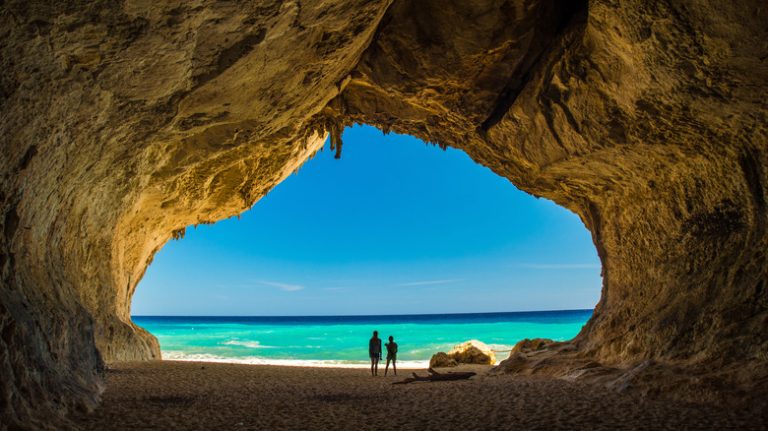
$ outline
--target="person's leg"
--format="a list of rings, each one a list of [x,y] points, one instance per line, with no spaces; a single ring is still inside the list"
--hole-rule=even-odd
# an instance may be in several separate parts
[[[393,371],[394,375],[397,376],[396,363],[396,357],[393,357],[392,361]]]
[[[374,360],[374,367],[375,371],[374,375],[378,376],[378,366],[379,360],[380,359],[376,358]]]
[[[374,376],[374,366],[375,360],[372,356],[371,358],[371,375]]]
[[[387,375],[390,362],[390,358],[387,358],[387,360],[385,368],[385,372],[384,376],[386,377]]]

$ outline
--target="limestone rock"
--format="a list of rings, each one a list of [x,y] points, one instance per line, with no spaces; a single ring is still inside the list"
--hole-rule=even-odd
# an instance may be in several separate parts
[[[491,348],[481,341],[475,340],[468,340],[454,347],[448,352],[448,356],[461,364],[469,364],[492,365],[496,363],[496,356]]]
[[[471,340],[455,346],[447,353],[443,352],[439,352],[432,356],[430,360],[430,367],[454,367],[460,364],[472,364],[493,365],[496,360],[494,352],[485,344],[477,340]]]
[[[183,2],[10,0],[0,3],[0,364],[0,424],[43,429],[64,411],[95,406],[101,393],[103,361],[159,358],[158,341],[130,321],[130,298],[156,251],[188,226],[218,221],[249,208],[318,150],[329,132],[338,146],[341,127],[359,121],[459,149],[525,191],[550,200],[575,212],[592,234],[603,269],[602,296],[591,319],[566,350],[553,344],[535,353],[554,355],[536,369],[556,375],[591,361],[634,373],[627,389],[663,380],[665,391],[696,397],[704,391],[684,390],[704,374],[716,390],[743,394],[768,380],[768,287],[768,72],[764,1],[556,1],[328,0],[241,2],[197,1],[193,6]],[[653,367],[631,366],[653,359]]]
[[[455,346],[446,354],[460,364],[472,364],[493,365],[496,361],[495,353],[483,342],[476,340],[471,340]]]
[[[510,356],[511,356],[518,352],[525,353],[533,351],[537,351],[547,347],[555,343],[552,339],[539,338],[535,338],[533,339],[524,339],[515,344],[515,345],[510,352]]]
[[[523,374],[525,369],[529,368],[530,364],[527,359],[525,355],[519,352],[513,352],[508,358],[500,362],[494,370],[496,373],[519,374]]]
[[[448,354],[444,352],[438,352],[432,356],[429,362],[429,367],[431,368],[454,367],[458,366],[458,362],[454,359],[448,356]]]

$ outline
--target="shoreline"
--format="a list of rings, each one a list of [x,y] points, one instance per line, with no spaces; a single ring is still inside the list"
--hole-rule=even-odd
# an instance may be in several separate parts
[[[221,357],[209,354],[184,354],[183,356],[174,354],[167,355],[167,352],[162,352],[161,362],[192,362],[246,365],[280,366],[285,367],[310,368],[366,369],[370,369],[370,362],[346,362],[342,360],[309,360],[287,359],[255,358],[257,357],[239,358],[235,358]],[[397,360],[397,369],[408,370],[426,370],[429,366],[429,360],[417,361],[415,360],[403,361]],[[386,365],[386,359],[379,362],[379,368],[383,370]]]

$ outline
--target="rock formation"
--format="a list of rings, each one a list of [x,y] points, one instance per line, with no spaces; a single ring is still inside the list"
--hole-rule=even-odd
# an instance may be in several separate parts
[[[439,368],[454,367],[458,366],[458,362],[454,359],[448,356],[447,352],[436,352],[430,359],[429,364],[429,368]]]
[[[158,358],[157,341],[130,321],[130,297],[156,251],[169,239],[182,236],[186,226],[212,222],[244,211],[311,156],[329,133],[339,150],[342,126],[360,121],[461,150],[528,192],[552,200],[578,214],[590,230],[603,266],[603,291],[594,316],[567,349],[549,351],[566,364],[590,361],[649,377],[647,362],[676,370],[677,377],[706,371],[739,391],[751,390],[768,375],[768,319],[766,201],[768,66],[768,10],[762,1],[481,0],[470,2],[427,0],[329,0],[238,2],[58,1],[8,0],[0,4],[0,225],[0,423],[40,428],[39,420],[98,403],[104,360]]]
[[[476,340],[470,340],[453,347],[448,353],[443,352],[439,352],[432,356],[430,360],[430,368],[435,367],[449,367],[456,366],[460,364],[473,364],[492,365],[496,363],[496,357],[494,353],[486,344]]]
[[[552,339],[537,338],[532,339],[524,339],[515,344],[510,352],[510,357],[515,355],[517,352],[526,353],[542,350],[556,343]]]

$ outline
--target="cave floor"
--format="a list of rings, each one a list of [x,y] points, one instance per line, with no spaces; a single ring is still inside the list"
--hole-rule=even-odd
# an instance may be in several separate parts
[[[107,374],[107,385],[102,404],[95,412],[74,417],[76,426],[89,430],[219,430],[425,430],[468,429],[612,430],[623,429],[673,430],[694,429],[764,429],[763,414],[714,406],[644,398],[631,394],[619,394],[597,387],[554,379],[485,375],[486,367],[474,367],[480,373],[471,380],[463,381],[390,385],[411,372],[403,370],[398,377],[371,377],[367,370],[351,369],[308,368],[163,361],[112,364]]]

